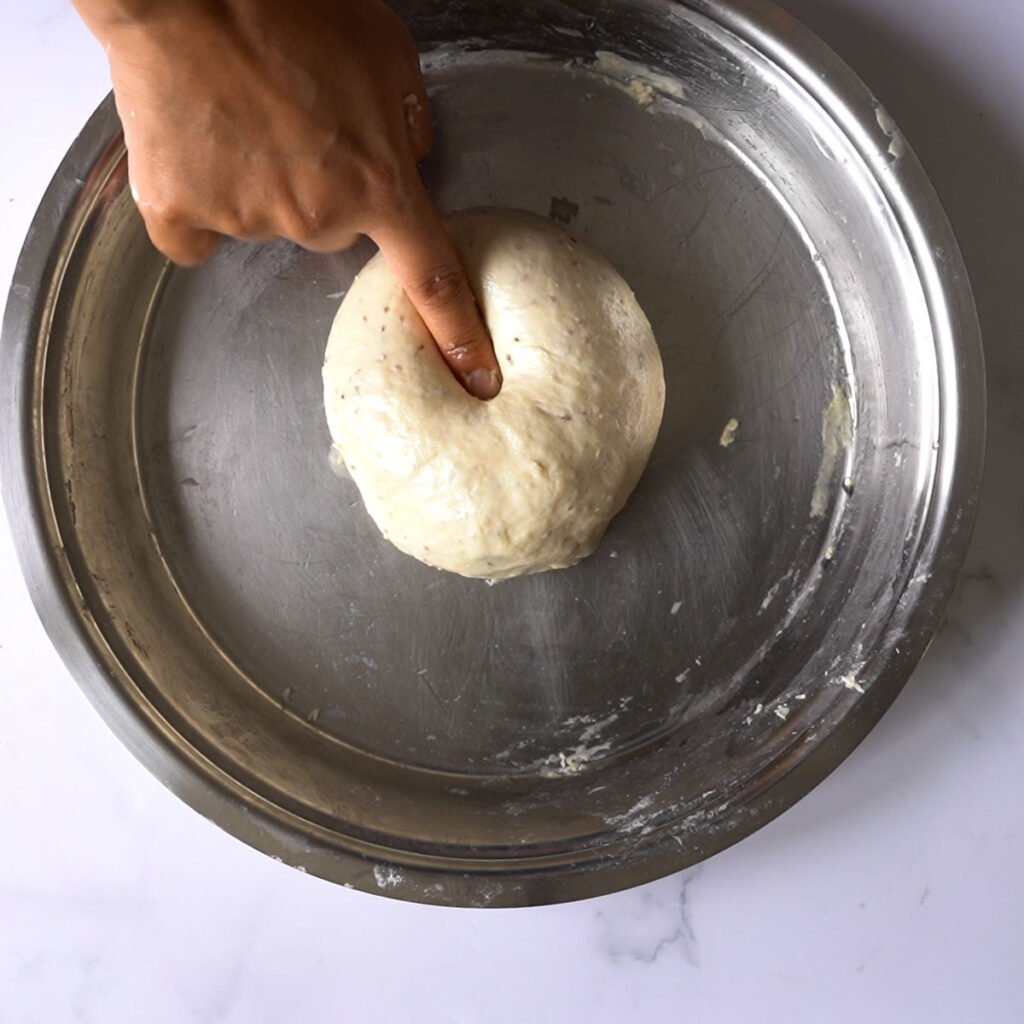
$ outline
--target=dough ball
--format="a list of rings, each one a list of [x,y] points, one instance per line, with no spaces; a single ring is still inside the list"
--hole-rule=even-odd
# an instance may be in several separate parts
[[[467,394],[449,370],[421,321],[380,254],[373,258],[355,279],[336,316],[328,342],[323,373],[326,412],[331,435],[371,515],[385,537],[403,551],[428,564],[469,577],[497,579],[570,566],[592,552],[640,478],[657,435],[664,407],[664,379],[659,351],[649,323],[628,285],[608,262],[557,224],[523,212],[465,211],[447,220],[492,337],[505,382],[499,395],[486,403]]]

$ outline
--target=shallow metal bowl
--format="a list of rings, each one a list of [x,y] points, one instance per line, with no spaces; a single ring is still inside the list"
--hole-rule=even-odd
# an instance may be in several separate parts
[[[368,249],[322,258],[288,245],[227,244],[201,271],[171,270],[150,246],[129,196],[119,124],[108,101],[90,122],[52,183],[27,240],[3,324],[3,492],[33,596],[56,645],[113,730],[178,794],[225,829],[296,866],[368,891],[439,904],[516,905],[573,899],[622,888],[691,864],[748,834],[793,803],[847,755],[891,702],[931,638],[965,552],[981,472],[984,401],[977,321],[958,248],[930,185],[892,120],[844,65],[778,9],[765,2],[580,2],[409,4],[405,12],[420,43],[440,130],[425,177],[442,207],[516,206],[558,218],[607,255],[633,285],[662,345],[669,394],[663,429],[646,476],[596,554],[576,568],[489,586],[425,568],[381,541],[351,485],[330,472],[319,377],[331,316]]]

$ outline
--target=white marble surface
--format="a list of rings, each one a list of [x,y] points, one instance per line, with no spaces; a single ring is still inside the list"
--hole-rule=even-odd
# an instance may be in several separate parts
[[[4,526],[0,539],[0,1024],[107,1022],[421,1021],[430,1024],[574,1021],[1012,1022],[1024,1019],[1022,731],[1024,727],[1024,351],[1016,309],[1022,292],[1020,242],[1024,235],[1024,13],[1019,0],[787,0],[872,83],[925,160],[946,202],[968,258],[986,331],[991,395],[990,462],[981,518],[966,577],[943,632],[889,715],[839,771],[776,823],[697,869],[633,891],[580,904],[524,911],[450,911],[406,905],[337,888],[256,853],[199,818],[138,766],[88,706],[51,648],[30,606]],[[103,58],[63,0],[5,1],[0,46],[0,280],[6,283],[42,189],[70,141],[107,88]]]

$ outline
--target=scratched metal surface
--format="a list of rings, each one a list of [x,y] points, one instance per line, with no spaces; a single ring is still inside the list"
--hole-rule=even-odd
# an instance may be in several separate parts
[[[400,898],[468,905],[517,905],[595,895],[683,867],[746,835],[797,799],[846,755],[888,706],[929,640],[959,566],[973,514],[983,442],[980,349],[968,285],[946,219],[898,130],[846,67],[768,3],[542,3],[527,15],[500,4],[410,4],[405,10],[421,42],[439,133],[425,176],[441,206],[509,205],[556,217],[610,258],[633,286],[661,344],[669,393],[663,428],[645,477],[595,555],[576,568],[490,586],[426,568],[382,542],[351,482],[330,472],[319,371],[331,317],[369,247],[326,258],[286,245],[227,244],[201,271],[169,270],[149,246],[131,202],[113,106],[106,102],[68,155],[28,239],[4,325],[3,386],[13,421],[6,434],[5,497],[42,615],[75,674],[122,738],[187,801],[252,844],[325,877]]]

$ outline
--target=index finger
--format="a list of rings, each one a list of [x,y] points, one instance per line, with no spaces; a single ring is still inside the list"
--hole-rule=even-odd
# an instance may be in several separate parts
[[[402,217],[371,233],[400,283],[430,332],[447,364],[469,393],[483,400],[493,398],[500,390],[502,379],[490,336],[482,319],[460,258],[438,214],[418,179],[412,187],[417,191],[414,200],[402,210]]]

